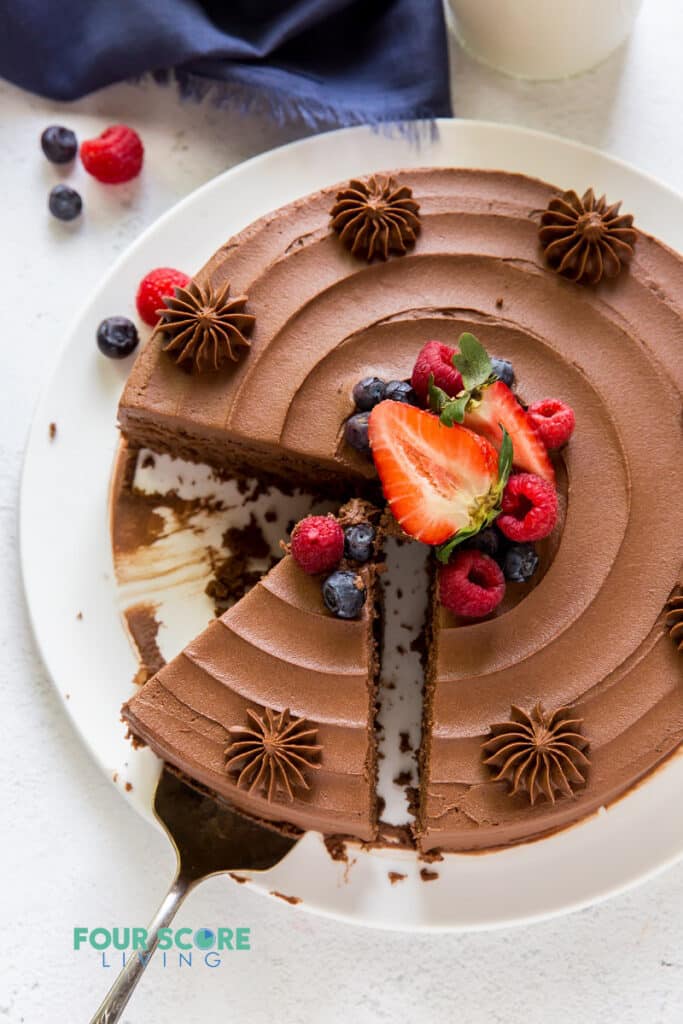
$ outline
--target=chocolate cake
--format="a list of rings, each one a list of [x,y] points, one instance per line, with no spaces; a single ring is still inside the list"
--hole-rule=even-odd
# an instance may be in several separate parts
[[[260,219],[220,248],[186,291],[169,300],[158,327],[133,367],[120,404],[120,424],[127,443],[211,464],[223,472],[306,485],[335,494],[377,494],[377,459],[347,443],[355,384],[368,377],[406,383],[424,344],[434,338],[455,350],[464,334],[476,336],[492,358],[514,364],[518,417],[548,395],[561,396],[575,413],[576,433],[546,464],[520,462],[521,446],[513,435],[514,470],[540,475],[557,491],[559,512],[554,532],[539,544],[540,566],[530,586],[511,584],[502,603],[476,621],[447,610],[436,577],[430,618],[416,837],[421,849],[474,850],[518,843],[567,826],[622,795],[683,741],[683,693],[679,650],[683,480],[680,475],[683,314],[683,260],[632,224],[632,218],[589,191],[581,197],[521,175],[473,170],[425,169],[400,171],[323,190]],[[375,829],[373,711],[376,658],[371,639],[374,597],[358,622],[339,622],[322,607],[319,586],[287,556],[264,580],[143,689],[124,710],[132,732],[173,763],[250,814],[317,830],[371,838]],[[322,759],[292,801],[249,793],[224,766],[229,730],[265,708],[303,718],[314,730]],[[464,430],[480,433],[502,454],[501,438],[484,429],[477,406],[494,375],[466,395]]]
[[[379,526],[372,560],[354,568],[367,593],[360,617],[348,621],[332,616],[324,605],[319,578],[302,572],[291,555],[287,553],[259,583],[149,680],[123,708],[123,717],[135,739],[148,745],[180,773],[228,801],[244,813],[270,822],[371,840],[377,827],[375,709],[379,669],[380,592],[378,576],[381,542],[378,512],[357,500],[339,511],[340,524],[371,520]]]

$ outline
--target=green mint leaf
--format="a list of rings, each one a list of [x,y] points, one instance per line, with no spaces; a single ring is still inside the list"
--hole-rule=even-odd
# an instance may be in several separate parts
[[[449,400],[442,410],[440,419],[443,424],[450,427],[455,423],[463,424],[466,408],[471,396],[465,392],[455,399]]]
[[[466,332],[461,335],[458,341],[459,352],[452,357],[453,366],[462,374],[464,388],[469,391],[489,383],[492,376],[495,378],[491,361],[485,349],[474,335]]]

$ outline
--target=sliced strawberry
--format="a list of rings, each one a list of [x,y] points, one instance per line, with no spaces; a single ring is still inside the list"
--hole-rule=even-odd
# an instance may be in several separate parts
[[[520,405],[512,392],[505,383],[499,380],[483,389],[479,403],[472,403],[465,413],[464,422],[465,426],[483,435],[499,450],[502,439],[501,425],[506,429],[512,441],[513,447],[513,463],[515,467],[537,475],[554,485],[555,477],[553,466],[543,442],[537,433],[527,413]]]
[[[399,402],[383,401],[372,410],[369,420],[369,436],[372,453],[385,496],[395,518],[407,534],[427,544],[438,545],[450,539],[462,529],[475,526],[479,518],[483,518],[496,499],[494,492],[498,483],[498,458],[495,448],[484,438],[460,425],[444,426],[435,415]]]

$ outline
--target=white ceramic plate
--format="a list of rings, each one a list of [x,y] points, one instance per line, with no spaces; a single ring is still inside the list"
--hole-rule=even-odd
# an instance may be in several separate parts
[[[151,795],[159,766],[149,751],[133,751],[125,739],[118,708],[129,695],[136,664],[119,616],[119,598],[113,577],[107,513],[107,493],[112,460],[117,443],[116,406],[131,361],[118,364],[100,357],[93,340],[98,322],[113,312],[134,315],[133,298],[140,276],[159,263],[195,270],[231,235],[267,211],[329,183],[390,167],[440,165],[505,169],[534,175],[566,187],[595,187],[623,200],[641,227],[683,251],[683,199],[653,179],[590,148],[539,133],[479,122],[441,121],[438,139],[415,147],[402,137],[390,138],[361,127],[311,138],[263,155],[229,171],[189,196],[147,230],[115,265],[76,319],[36,414],[26,455],[21,500],[21,557],[29,609],[41,653],[68,712],[100,766],[142,814],[151,819]],[[670,813],[683,797],[683,758],[675,757],[626,798],[582,824],[543,841],[483,856],[450,855],[434,866],[439,878],[427,884],[418,877],[421,865],[410,852],[352,850],[352,867],[330,860],[317,834],[308,834],[278,868],[252,881],[252,888],[298,896],[306,909],[373,926],[416,930],[479,929],[535,920],[585,906],[647,878],[683,856],[683,815]],[[392,886],[388,871],[403,873],[406,879]],[[49,423],[59,426],[55,441],[49,439]]]

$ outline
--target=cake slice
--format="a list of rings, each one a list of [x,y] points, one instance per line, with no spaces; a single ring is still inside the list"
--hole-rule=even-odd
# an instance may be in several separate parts
[[[371,840],[377,828],[375,709],[379,670],[381,524],[379,511],[365,502],[351,501],[334,518],[344,528],[369,522],[376,531],[370,557],[365,563],[344,558],[338,568],[353,575],[366,596],[357,618],[338,618],[327,609],[322,593],[323,575],[307,575],[289,551],[259,583],[168,663],[123,707],[122,714],[134,740],[147,745],[171,767],[251,816],[304,829]]]

